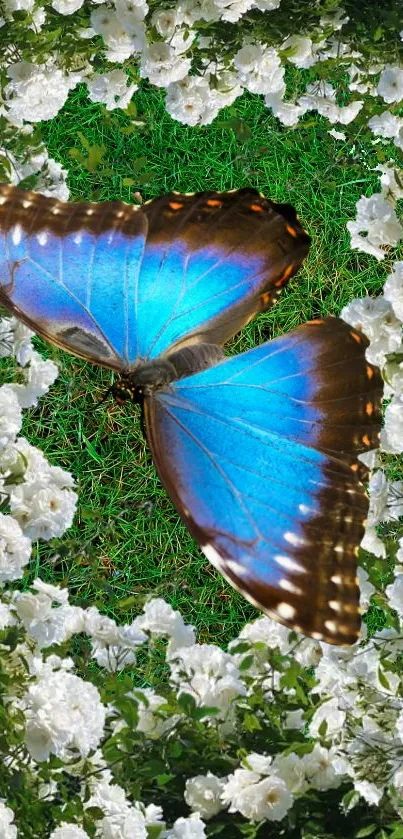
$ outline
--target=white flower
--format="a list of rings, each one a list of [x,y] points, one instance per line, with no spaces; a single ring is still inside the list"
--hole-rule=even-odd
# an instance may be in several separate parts
[[[373,116],[368,122],[368,126],[374,134],[376,136],[380,136],[386,138],[394,138],[398,136],[400,131],[403,126],[403,118],[392,114],[388,111],[386,111],[381,114]]]
[[[373,783],[369,781],[364,780],[360,780],[354,779],[354,787],[357,792],[366,800],[368,804],[373,805],[378,805],[383,795],[383,789],[378,787]]]
[[[391,165],[387,164],[380,164],[374,168],[382,173],[380,179],[382,189],[389,199],[390,198],[396,201],[400,198],[403,198],[403,171],[391,162]],[[399,263],[395,263],[397,266]]]
[[[327,701],[318,707],[311,719],[309,726],[309,732],[311,737],[320,738],[319,729],[326,722],[326,729],[323,737],[327,739],[339,735],[346,719],[346,713],[339,708],[338,698],[332,698]]]
[[[7,444],[14,441],[22,426],[22,414],[20,405],[11,385],[4,385],[0,387],[0,449],[4,448]]]
[[[184,78],[189,72],[192,60],[177,54],[174,48],[165,42],[158,41],[150,44],[143,50],[140,63],[140,76],[148,78],[151,83],[161,87],[165,87]]]
[[[151,23],[156,29],[159,35],[165,38],[170,38],[174,32],[178,22],[178,12],[174,8],[158,11],[154,11],[151,17]]]
[[[309,68],[318,61],[318,56],[314,54],[313,43],[309,36],[293,35],[286,38],[286,39],[281,46],[281,50],[287,50],[287,60],[299,68]]]
[[[288,790],[294,795],[298,795],[304,793],[308,788],[308,784],[306,780],[305,765],[302,759],[296,753],[291,753],[287,755],[279,754],[274,758],[272,766],[273,770],[278,777],[282,778],[286,785]]]
[[[265,105],[271,108],[272,112],[280,121],[284,126],[293,127],[297,124],[299,119],[307,110],[304,106],[290,102],[284,101],[281,97],[276,94],[269,94],[265,96]]]
[[[232,103],[243,92],[235,74],[229,71],[218,71],[214,88],[210,87],[210,73],[206,73],[203,77],[195,76],[187,76],[178,82],[168,85],[165,106],[172,118],[190,126],[210,124],[222,108]]]
[[[227,715],[233,701],[237,696],[246,694],[246,690],[240,678],[239,671],[232,657],[215,645],[207,644],[180,648],[170,662],[172,681],[177,684],[179,693],[188,693],[192,695],[198,705],[218,708],[216,716],[223,719]]]
[[[253,752],[247,755],[243,760],[243,764],[245,768],[261,775],[266,774],[270,774],[272,763],[272,757]]]
[[[229,805],[229,812],[239,812],[246,818],[252,821],[266,820],[271,821],[281,821],[293,804],[293,798],[283,779],[273,774],[259,780],[259,776],[246,770],[235,770],[234,776],[230,776],[225,786],[221,797],[225,805]],[[242,777],[240,773],[244,773]]]
[[[297,709],[297,710],[286,712],[283,725],[285,729],[290,729],[301,730],[305,728],[306,722],[303,709]]]
[[[178,717],[165,717],[160,714],[156,713],[162,706],[166,705],[166,699],[155,693],[153,689],[149,688],[142,688],[140,692],[135,696],[138,703],[138,715],[137,730],[142,732],[147,738],[152,740],[160,738],[165,732],[170,730],[176,723]],[[140,694],[144,695],[145,699],[143,701]]]
[[[386,452],[400,454],[403,450],[403,393],[396,393],[385,410],[384,427],[381,432],[381,448]]]
[[[284,73],[284,68],[277,52],[273,47],[265,47],[260,44],[247,44],[239,49],[234,58],[234,66],[237,71],[240,83],[251,92],[271,95],[276,94],[281,98],[285,92]]]
[[[134,629],[149,633],[158,637],[168,637],[170,640],[170,652],[179,647],[193,646],[195,638],[194,628],[189,625],[185,625],[182,615],[161,598],[155,598],[144,605],[144,614],[136,618],[132,625]]]
[[[376,193],[368,198],[362,196],[356,204],[357,214],[357,220],[347,222],[347,227],[351,235],[351,247],[372,254],[380,260],[384,258],[385,254],[384,249],[386,245],[396,245],[403,236],[403,228],[398,219],[392,202],[382,193]]]
[[[114,0],[114,3],[117,17],[123,28],[128,34],[136,34],[139,30],[139,25],[145,18],[148,12],[148,6],[145,0]]]
[[[134,20],[129,32],[127,18],[124,26],[118,16],[117,11],[110,9],[105,5],[101,5],[91,12],[91,24],[96,34],[102,35],[107,48],[106,55],[107,61],[121,63],[135,53],[144,49],[146,41],[145,34],[145,27],[142,21]],[[120,9],[120,19],[124,10]]]
[[[386,557],[386,549],[385,545],[382,541],[378,535],[376,530],[374,526],[368,526],[367,524],[365,531],[364,536],[361,542],[361,547],[366,551],[380,557]]]
[[[3,839],[17,839],[17,830],[16,826],[12,824],[14,817],[14,813],[11,808],[5,805],[2,800],[0,803],[0,834]]]
[[[25,534],[33,540],[38,539],[48,540],[61,535],[72,525],[78,498],[77,494],[68,489],[62,490],[55,485],[43,486],[40,481],[18,485],[12,490],[10,504],[12,514],[20,524]]]
[[[49,839],[89,839],[88,833],[75,824],[71,824],[64,822],[50,834]]]
[[[334,138],[334,139],[344,141],[346,140],[346,134],[343,132],[338,131],[334,129],[328,130],[328,134]]]
[[[24,120],[34,122],[50,119],[57,115],[65,103],[69,92],[80,80],[80,73],[72,73],[68,75],[53,65],[37,65],[24,61],[10,65],[7,69],[8,76],[11,80],[4,90],[8,119],[17,126]]]
[[[104,103],[108,111],[118,108],[126,108],[134,93],[139,87],[135,84],[127,85],[128,78],[125,72],[118,69],[116,69],[104,74],[98,74],[86,81],[90,101]]]
[[[401,618],[403,615],[403,574],[401,573],[396,575],[394,582],[386,587],[386,595],[389,601],[389,604],[391,608],[396,610]]]
[[[55,10],[61,14],[66,15],[72,14],[76,11],[82,7],[84,0],[52,0],[52,6]]]
[[[28,564],[31,554],[32,544],[29,538],[24,535],[18,523],[11,517],[0,513],[0,585],[12,580],[20,579],[23,575],[23,568]]]
[[[398,261],[392,266],[392,270],[388,277],[384,286],[384,297],[389,301],[393,308],[396,317],[401,321],[403,321],[403,261]],[[403,197],[403,189],[402,193],[399,197]]]
[[[339,122],[343,124],[347,124],[352,121],[361,109],[364,103],[360,100],[356,100],[345,106],[338,106],[336,102],[336,91],[331,84],[324,82],[320,83],[316,82],[312,82],[307,86],[305,94],[300,97],[298,104],[302,105],[308,110],[316,110],[319,114],[328,118],[332,123]]]
[[[76,750],[83,756],[89,755],[90,750],[97,748],[103,735],[105,719],[105,709],[101,702],[99,693],[96,687],[71,673],[60,671],[47,673],[30,686],[23,700],[27,722],[25,736],[27,748],[34,760],[39,761],[47,760],[52,752],[60,757],[67,757],[71,750]]]
[[[164,835],[164,839],[205,839],[206,835],[205,830],[205,826],[199,815],[197,813],[193,813],[187,818],[181,817],[176,820],[173,826],[172,830],[168,830]],[[134,839],[133,837],[127,838],[130,839]]]
[[[198,812],[203,819],[208,819],[212,817],[222,810],[223,806],[220,797],[223,790],[224,781],[208,771],[206,776],[200,775],[190,778],[186,781],[184,797],[187,804],[194,811]]]
[[[386,65],[384,70],[381,75],[378,83],[377,92],[387,103],[400,102],[403,98],[403,68],[391,65]]]
[[[357,573],[359,581],[360,593],[360,608],[364,611],[368,610],[370,606],[371,596],[376,590],[374,586],[370,583],[368,573],[362,568],[358,566]]]
[[[302,758],[307,778],[310,784],[314,789],[321,790],[326,790],[336,788],[342,783],[342,777],[337,775],[333,767],[333,760],[337,753],[333,748],[329,750],[316,743],[311,753],[307,754]]]
[[[36,406],[39,398],[48,392],[49,388],[57,378],[59,370],[56,364],[51,359],[43,359],[41,355],[34,350],[31,350],[29,358],[29,364],[24,370],[25,384],[20,384],[14,383],[10,385],[18,399],[19,403],[22,408],[26,408]]]

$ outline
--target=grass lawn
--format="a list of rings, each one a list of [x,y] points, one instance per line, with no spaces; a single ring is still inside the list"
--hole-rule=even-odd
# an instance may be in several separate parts
[[[308,113],[296,130],[283,129],[258,98],[246,94],[209,126],[191,129],[174,122],[164,110],[163,94],[145,86],[135,96],[139,126],[133,126],[133,118],[118,111],[110,113],[88,101],[83,88],[74,92],[59,116],[42,127],[49,154],[68,167],[72,198],[130,200],[137,190],[145,200],[173,189],[181,191],[224,190],[253,184],[273,200],[293,204],[312,239],[311,251],[302,270],[291,282],[274,309],[253,321],[228,347],[228,353],[238,353],[314,317],[337,313],[353,297],[380,293],[393,258],[378,264],[373,257],[350,250],[346,221],[355,217],[355,201],[378,190],[378,178],[373,170],[382,155],[389,160],[389,150],[372,143],[373,135],[353,125],[347,128],[348,142],[334,140],[328,133],[328,122]],[[106,370],[97,369],[39,341],[40,348],[60,365],[60,376],[47,397],[25,415],[23,432],[52,462],[70,470],[79,482],[79,505],[74,527],[56,543],[36,545],[27,582],[39,575],[47,581],[68,583],[73,603],[97,606],[121,621],[127,621],[138,612],[147,593],[164,597],[198,628],[200,640],[224,644],[258,613],[211,567],[181,523],[157,477],[141,431],[138,409],[130,404],[121,407],[111,401],[96,407],[112,379]],[[3,361],[1,381],[6,381],[10,362]]]

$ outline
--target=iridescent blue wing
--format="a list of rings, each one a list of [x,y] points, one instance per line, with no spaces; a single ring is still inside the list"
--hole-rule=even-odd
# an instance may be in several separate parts
[[[44,338],[82,358],[119,371],[129,366],[129,332],[133,327],[133,312],[129,302],[135,295],[148,225],[145,217],[137,207],[118,202],[100,203],[66,203],[5,185],[0,185],[0,302]]]
[[[162,355],[172,348],[177,349],[185,344],[203,341],[222,345],[258,312],[267,309],[276,299],[282,287],[298,268],[308,251],[310,240],[301,227],[292,206],[272,203],[250,187],[227,193],[205,192],[192,195],[172,194],[153,200],[142,207],[149,223],[146,247],[141,271],[137,304],[137,354],[152,358]]]
[[[148,436],[158,473],[183,519],[209,559],[225,577],[256,606],[287,625],[333,644],[353,644],[359,632],[359,594],[356,575],[357,550],[363,535],[368,503],[357,458],[358,453],[378,445],[382,386],[379,372],[365,361],[366,338],[342,321],[332,318],[303,325],[288,334],[171,385],[146,400],[145,409]]]
[[[152,358],[188,343],[203,341],[222,343],[239,330],[256,312],[265,308],[275,300],[282,286],[298,268],[309,247],[309,238],[301,228],[291,207],[273,204],[252,188],[230,193],[205,192],[192,196],[171,194],[152,201],[140,209],[120,202],[92,203],[66,203],[4,185],[0,189],[0,302],[45,338],[79,356],[117,370],[131,370],[141,359]]]

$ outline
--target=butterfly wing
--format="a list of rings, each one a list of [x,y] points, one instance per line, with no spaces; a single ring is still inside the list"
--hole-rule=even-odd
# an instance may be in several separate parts
[[[34,193],[28,193],[3,184],[0,188],[0,303],[46,339],[82,358],[118,370],[128,366],[128,335],[132,325],[129,301],[134,295],[147,232],[147,221],[138,208],[118,202],[94,203],[66,203]]]
[[[222,344],[235,334],[258,312],[266,309],[274,302],[285,283],[297,271],[308,251],[310,240],[299,224],[295,211],[288,205],[275,204],[262,196],[254,188],[246,188],[231,192],[206,192],[190,195],[172,193],[145,204],[143,210],[149,222],[146,248],[143,260],[137,303],[137,354],[152,358],[162,355],[171,347],[177,349],[185,344],[203,342]]]
[[[256,606],[292,628],[334,644],[353,644],[359,633],[359,593],[356,574],[357,550],[363,535],[368,503],[359,475],[358,453],[379,445],[381,384],[379,372],[365,361],[366,339],[341,320],[331,318],[306,324],[288,334],[178,382],[146,399],[145,412],[148,435],[157,470],[180,514],[206,555],[227,579]]]
[[[309,238],[301,228],[291,207],[273,204],[251,188],[232,193],[205,192],[192,196],[172,194],[154,200],[140,208],[118,202],[96,204],[79,202],[66,203],[3,184],[0,188],[0,302],[45,338],[79,356],[116,370],[129,369],[145,358],[153,358],[183,344],[207,341],[222,343],[244,325],[259,309],[266,308],[277,296],[281,287],[298,268],[309,247]]]

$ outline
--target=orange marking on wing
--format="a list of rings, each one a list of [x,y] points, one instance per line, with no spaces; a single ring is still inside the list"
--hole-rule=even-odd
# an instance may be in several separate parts
[[[350,335],[359,345],[362,341],[362,336],[361,336],[357,333],[354,331],[350,331]]]
[[[368,435],[366,434],[364,434],[362,438],[362,441],[365,445],[370,446],[371,444],[371,442]]]
[[[298,235],[296,230],[288,224],[286,224],[286,229],[289,234],[293,237],[296,238],[297,236]]]
[[[267,291],[261,295],[260,299],[263,306],[267,306],[270,302],[272,296],[271,292]]]
[[[290,264],[284,271],[280,278],[274,282],[274,286],[277,287],[281,287],[291,275],[294,269],[294,264]]]
[[[257,204],[252,204],[251,206],[250,204],[250,209],[255,212],[263,212],[263,208],[261,205]]]
[[[351,471],[356,472],[357,472],[359,468],[359,464],[357,463],[355,463],[351,465]]]
[[[373,378],[374,372],[372,368],[368,365],[367,366],[366,370],[368,379],[370,380]]]
[[[373,403],[369,402],[366,405],[366,414],[369,416],[371,416],[373,412],[374,408]]]
[[[183,208],[183,203],[179,202],[171,201],[173,202],[169,202],[169,207],[174,210],[178,210]]]
[[[218,199],[208,199],[206,202],[207,205],[211,207],[219,207],[222,205],[222,201],[221,201]]]

